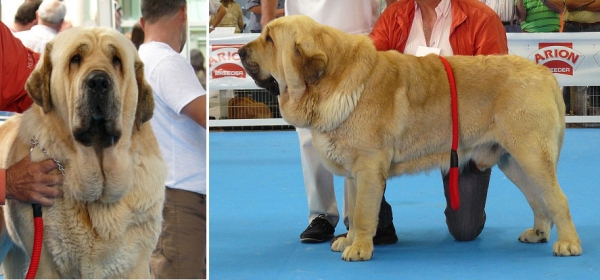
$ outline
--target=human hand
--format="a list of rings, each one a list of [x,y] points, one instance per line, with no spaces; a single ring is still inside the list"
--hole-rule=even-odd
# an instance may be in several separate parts
[[[285,15],[285,10],[283,9],[277,9],[275,15],[276,19],[277,18],[281,17]]]
[[[40,162],[31,162],[28,155],[21,160],[6,170],[6,197],[18,200],[25,203],[35,203],[44,206],[52,206],[53,202],[53,198],[62,197],[63,193],[60,189],[50,187],[52,186],[61,185],[63,181],[62,175],[58,174],[49,174],[49,172],[58,169],[58,165],[51,159]]]

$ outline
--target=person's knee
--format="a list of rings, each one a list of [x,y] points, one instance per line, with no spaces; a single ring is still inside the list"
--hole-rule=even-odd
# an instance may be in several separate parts
[[[483,230],[486,218],[485,213],[478,218],[474,218],[464,217],[461,219],[455,219],[447,216],[447,221],[448,229],[451,235],[458,241],[470,241],[475,239]]]

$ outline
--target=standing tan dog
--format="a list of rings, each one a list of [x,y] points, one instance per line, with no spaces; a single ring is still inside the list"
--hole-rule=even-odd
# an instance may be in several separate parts
[[[372,238],[375,234],[379,207],[387,178],[437,168],[449,170],[452,132],[449,80],[439,56],[414,57],[393,51],[377,52],[368,37],[346,34],[336,29],[319,24],[306,16],[291,16],[278,19],[267,25],[260,36],[239,50],[243,65],[258,85],[278,95],[281,112],[284,119],[294,126],[309,128],[312,132],[314,147],[320,154],[327,168],[336,174],[347,177],[350,183],[348,207],[349,229],[347,237],[337,239],[332,245],[333,251],[343,251],[342,259],[350,261],[369,260],[373,252]],[[482,168],[490,168],[496,164],[524,193],[534,213],[534,226],[520,234],[519,241],[532,243],[547,242],[551,228],[556,222],[558,237],[553,250],[555,255],[564,256],[580,255],[582,251],[579,239],[570,215],[566,197],[561,190],[556,177],[557,164],[565,130],[565,105],[556,79],[548,69],[516,56],[457,56],[447,57],[455,76],[458,93],[460,140],[458,151],[460,167],[472,159]]]
[[[166,170],[156,139],[148,121],[152,116],[154,105],[151,89],[144,79],[143,66],[132,43],[122,34],[110,28],[72,28],[60,34],[47,45],[45,52],[27,82],[26,88],[35,104],[23,114],[13,117],[1,126],[0,161],[2,169],[11,166],[25,156],[30,156],[32,161],[40,161],[51,157],[61,162],[65,170],[63,185],[58,187],[62,189],[65,197],[54,200],[53,207],[43,207],[44,235],[42,253],[36,278],[150,278],[149,263],[150,256],[157,243],[161,228]],[[2,232],[2,248],[8,250],[3,266],[6,278],[24,278],[31,257],[34,238],[34,225],[31,205],[8,199],[4,209],[7,230]],[[38,142],[37,147],[31,144],[32,139]]]

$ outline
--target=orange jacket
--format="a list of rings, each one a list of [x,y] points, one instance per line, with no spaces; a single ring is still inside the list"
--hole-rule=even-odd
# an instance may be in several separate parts
[[[25,83],[40,57],[40,55],[23,46],[20,40],[14,37],[8,27],[1,23],[0,28],[0,86],[1,90],[0,99],[0,111],[22,112],[31,106],[32,101],[25,90]]]
[[[452,25],[449,39],[454,55],[474,55],[507,54],[508,48],[505,28],[497,14],[491,8],[477,0],[451,0]],[[415,13],[415,0],[399,0],[386,8],[376,23],[370,35],[371,39],[378,50],[396,50],[403,53]]]

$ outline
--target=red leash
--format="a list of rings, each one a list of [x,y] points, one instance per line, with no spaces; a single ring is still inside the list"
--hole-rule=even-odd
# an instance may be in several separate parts
[[[35,231],[34,232],[34,241],[30,265],[25,279],[34,279],[39,265],[41,255],[43,236],[43,227],[42,210],[41,205],[37,204],[32,204],[33,208],[34,222]]]
[[[458,179],[459,175],[458,164],[458,156],[457,152],[458,144],[459,127],[458,120],[458,105],[456,85],[454,76],[451,68],[447,60],[441,56],[439,56],[446,70],[448,78],[450,84],[451,94],[452,129],[452,141],[450,165],[449,182],[450,203],[452,208],[454,211],[458,210],[460,206],[460,202],[458,186]]]

